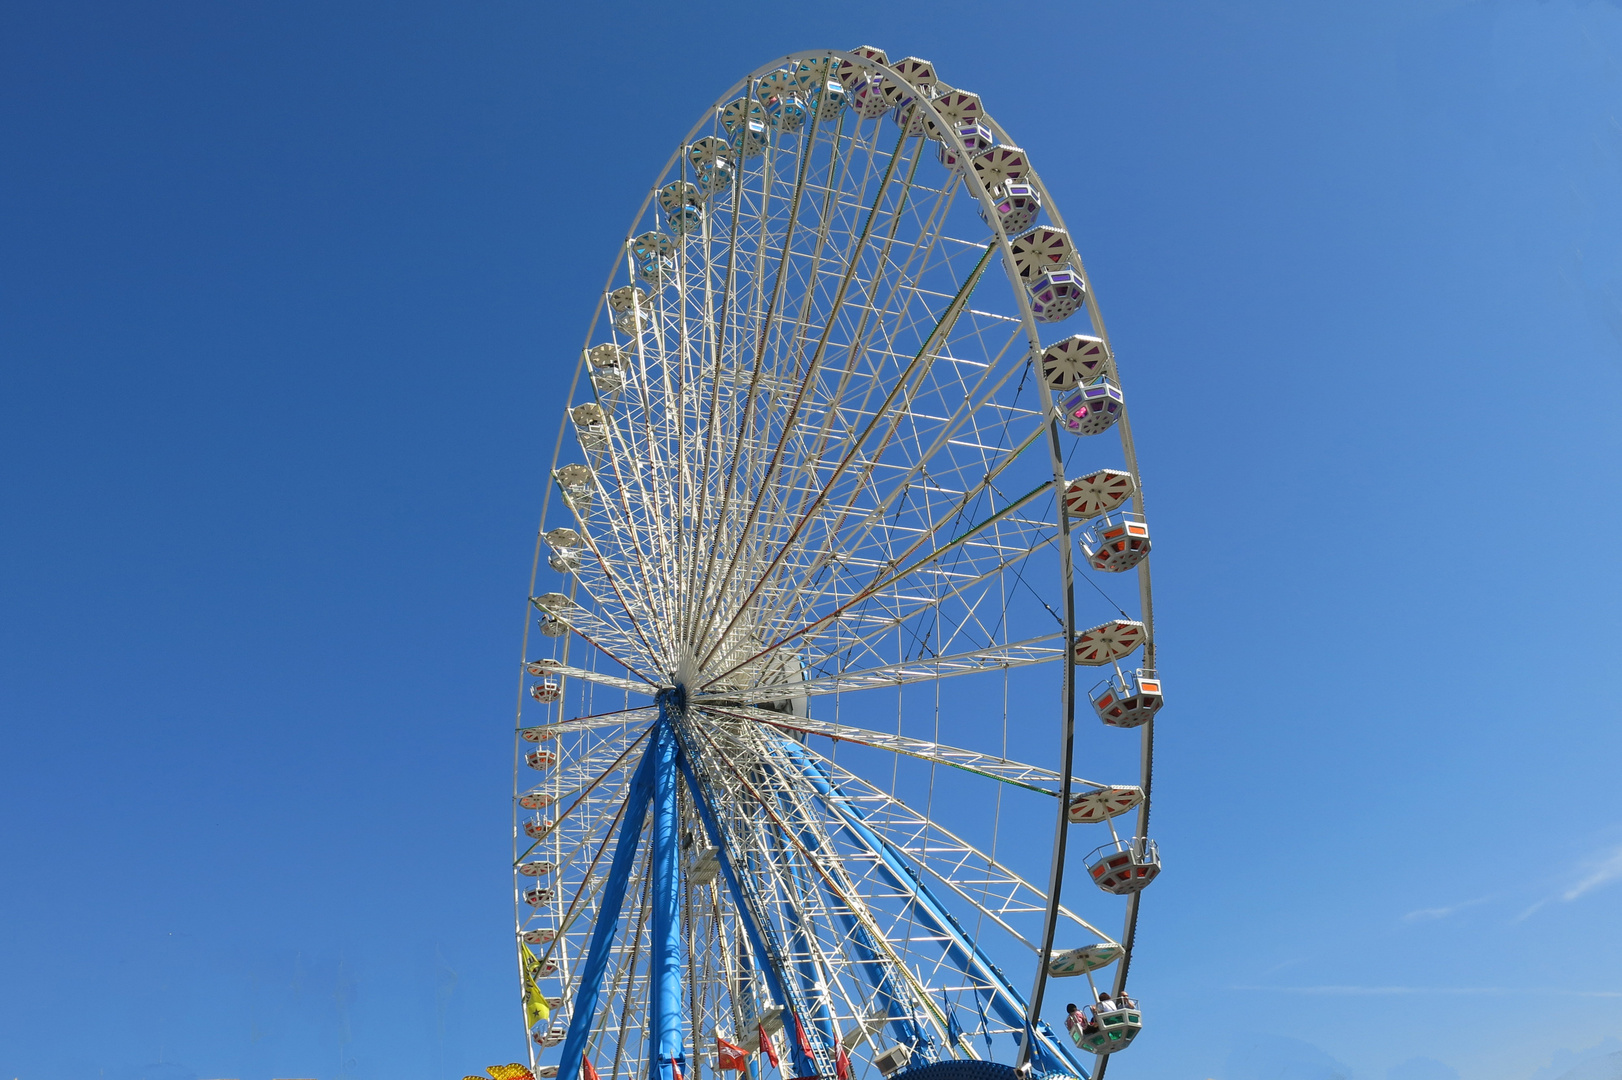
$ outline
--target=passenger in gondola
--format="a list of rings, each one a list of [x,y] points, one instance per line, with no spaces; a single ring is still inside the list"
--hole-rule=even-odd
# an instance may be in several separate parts
[[[1082,1045],[1083,1039],[1083,1031],[1086,1021],[1081,1009],[1075,1003],[1069,1003],[1066,1007],[1067,1012],[1065,1022],[1065,1027],[1074,1044],[1078,1046]]]

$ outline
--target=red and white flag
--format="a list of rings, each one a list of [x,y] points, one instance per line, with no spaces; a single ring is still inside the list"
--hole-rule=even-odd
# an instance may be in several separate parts
[[[599,1075],[588,1057],[583,1055],[581,1075],[581,1080],[599,1080]]]
[[[759,1034],[760,1048],[774,1068],[780,1068],[780,1063],[770,1036],[765,1030],[763,1025],[757,1025]]]
[[[741,1071],[748,1068],[748,1052],[744,1049],[717,1035],[717,1046],[718,1070]]]

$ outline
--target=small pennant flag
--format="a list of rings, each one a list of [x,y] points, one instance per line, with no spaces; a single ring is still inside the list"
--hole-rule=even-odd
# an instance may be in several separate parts
[[[842,1043],[839,1043],[836,1061],[836,1071],[838,1080],[851,1080],[851,1070],[849,1058]]]
[[[582,1067],[580,1075],[580,1080],[599,1080],[599,1076],[597,1071],[587,1056],[582,1055]]]
[[[962,1029],[956,1017],[955,1008],[943,995],[943,1004],[946,1017],[946,1029],[948,1041],[954,1053],[957,1053],[964,1036]]]
[[[989,1030],[989,1023],[987,1019],[983,1004],[977,992],[974,996],[974,1000],[980,1019],[980,1030],[986,1043],[988,1060],[994,1057],[992,1036]]]
[[[800,1051],[808,1059],[814,1060],[813,1052],[799,1016],[795,1012],[794,1019],[796,1034]]]
[[[760,1048],[765,1055],[773,1068],[780,1068],[780,1063],[771,1038],[762,1025],[758,1025]]]
[[[528,1026],[533,1027],[539,1022],[549,1019],[550,1015],[550,1010],[545,997],[535,987],[531,986],[527,988],[524,996],[527,1021]]]
[[[718,1069],[725,1071],[741,1071],[748,1068],[748,1052],[742,1048],[721,1037],[717,1036],[717,1047]]]

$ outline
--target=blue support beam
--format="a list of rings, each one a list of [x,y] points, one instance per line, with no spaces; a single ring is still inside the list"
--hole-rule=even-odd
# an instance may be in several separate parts
[[[801,1003],[782,975],[783,957],[766,946],[770,928],[762,926],[757,918],[757,910],[734,862],[734,856],[716,818],[706,790],[700,783],[684,748],[678,755],[678,765],[686,780],[696,808],[709,834],[718,844],[720,867],[740,918],[747,932],[753,952],[758,957],[770,991],[775,999],[792,1014],[797,1011]],[[796,1074],[801,1077],[818,1075],[817,1064],[800,1048],[798,1040],[792,1034],[786,1039]],[[792,1024],[792,1015],[784,1023]]]
[[[922,922],[946,939],[946,954],[970,979],[992,987],[987,1002],[1002,1021],[1016,1030],[1024,1030],[1029,1021],[1027,1003],[921,880],[919,875],[892,844],[866,824],[866,812],[847,798],[821,766],[792,740],[783,739],[789,753],[815,790],[822,794],[847,830],[878,857],[877,865],[894,884],[908,895],[911,907]],[[1067,1063],[1082,1080],[1089,1076],[1047,1025],[1037,1019],[1035,1031],[1039,1042],[1052,1060]]]
[[[603,979],[618,929],[629,877],[633,868],[647,810],[654,788],[654,778],[663,747],[675,741],[668,725],[661,721],[654,730],[633,777],[611,867],[600,897],[596,922],[571,1006],[570,1022],[563,1049],[557,1080],[577,1080],[595,1017]]]
[[[684,970],[680,917],[682,887],[677,799],[677,745],[673,728],[685,707],[678,690],[659,693],[660,727],[664,737],[647,751],[654,759],[652,782],[651,888],[649,894],[651,910],[649,1031],[652,1049],[648,1080],[675,1080],[678,1071],[684,1075],[686,1062],[682,1034],[682,978]]]

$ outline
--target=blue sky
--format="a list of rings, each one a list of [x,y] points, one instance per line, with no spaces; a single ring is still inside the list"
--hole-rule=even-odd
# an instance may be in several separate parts
[[[1155,525],[1162,668],[1174,690],[1160,729],[1156,826],[1168,868],[1148,898],[1134,974],[1151,1026],[1110,1076],[1228,1080],[1551,1080],[1586,1058],[1622,1050],[1622,725],[1617,724],[1622,353],[1622,5],[1604,2],[976,5],[931,5],[7,4],[0,8],[0,685],[0,1075],[30,1080],[449,1078],[520,1054],[511,1000],[507,847],[512,669],[544,472],[576,348],[605,266],[647,184],[697,115],[740,74],[790,49],[869,43],[934,59],[946,81],[974,89],[1031,153],[1077,234],[1125,370]]]

